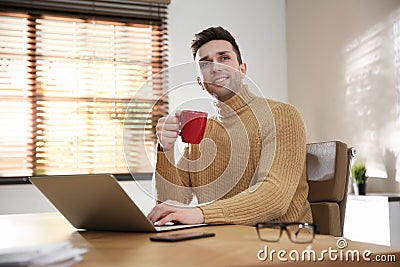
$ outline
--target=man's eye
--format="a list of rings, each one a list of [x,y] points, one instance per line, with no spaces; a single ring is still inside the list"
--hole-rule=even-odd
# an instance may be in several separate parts
[[[203,67],[205,67],[209,65],[210,63],[211,62],[203,61],[201,63],[200,61],[200,66]]]
[[[229,57],[227,56],[223,56],[220,58],[224,61],[229,60]]]

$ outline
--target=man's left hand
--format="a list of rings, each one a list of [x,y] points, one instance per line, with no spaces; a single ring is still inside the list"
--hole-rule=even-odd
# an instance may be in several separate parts
[[[162,203],[155,206],[148,215],[148,218],[153,224],[157,222],[157,225],[161,226],[167,224],[165,223],[171,222],[183,224],[197,224],[204,223],[204,219],[203,214],[201,209],[197,207],[190,207],[178,202],[174,201],[167,201]]]

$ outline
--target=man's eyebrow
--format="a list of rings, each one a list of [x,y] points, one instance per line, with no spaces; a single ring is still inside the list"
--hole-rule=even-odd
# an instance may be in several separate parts
[[[234,52],[228,51],[221,51],[217,52],[217,55],[231,54]],[[209,59],[209,57],[207,56],[205,56],[201,58],[200,57],[199,61],[205,61]]]
[[[205,56],[201,58],[200,57],[199,61],[204,61],[208,59],[210,57],[206,56]]]
[[[216,54],[220,55],[227,54],[231,54],[234,52],[228,51],[221,51]]]

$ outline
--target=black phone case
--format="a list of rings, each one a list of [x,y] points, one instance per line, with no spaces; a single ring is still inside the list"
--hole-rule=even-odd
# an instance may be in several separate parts
[[[171,242],[175,242],[187,240],[195,239],[199,238],[212,237],[216,235],[213,233],[201,233],[198,232],[194,233],[180,233],[172,234],[161,236],[156,236],[150,237],[150,241]]]

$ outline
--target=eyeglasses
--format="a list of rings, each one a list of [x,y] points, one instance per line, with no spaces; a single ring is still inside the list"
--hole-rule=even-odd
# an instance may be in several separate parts
[[[314,240],[315,234],[317,231],[317,226],[314,224],[299,222],[278,222],[274,221],[272,222],[265,222],[257,223],[256,226],[257,233],[260,240],[268,242],[276,242],[280,240],[283,231],[286,231],[290,240],[295,243],[310,243]]]

